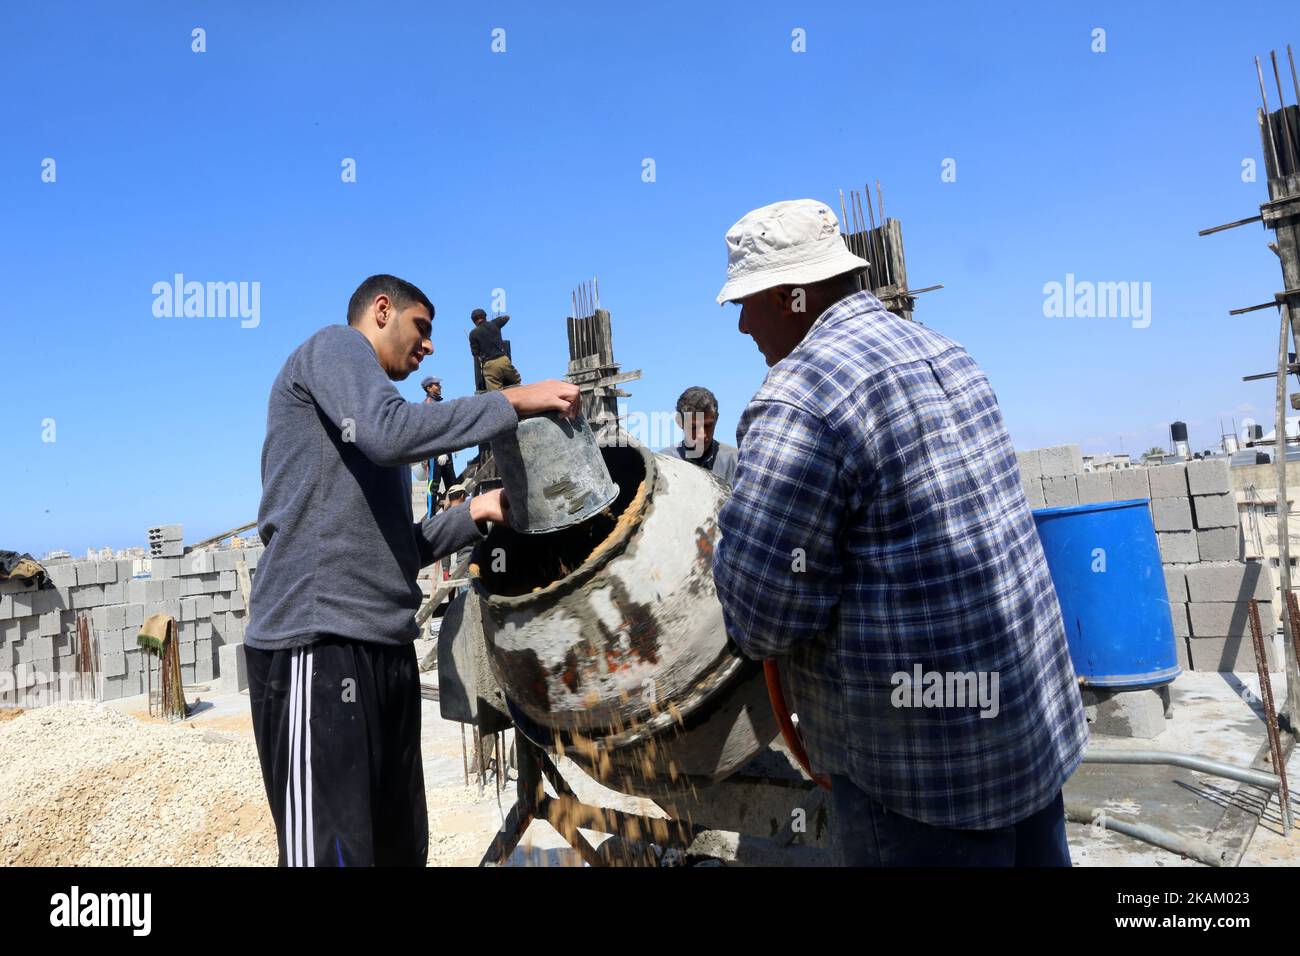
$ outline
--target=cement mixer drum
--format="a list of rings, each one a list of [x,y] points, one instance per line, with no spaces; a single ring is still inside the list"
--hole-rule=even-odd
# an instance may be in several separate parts
[[[546,535],[524,535],[500,525],[475,550],[470,585],[485,607],[484,634],[493,674],[520,717],[517,723],[526,734],[551,737],[548,742],[621,791],[651,795],[725,777],[766,748],[777,734],[760,668],[744,658],[727,637],[710,570],[719,512],[727,490],[706,470],[693,463],[630,446],[600,449],[620,494],[605,512],[583,524]]]

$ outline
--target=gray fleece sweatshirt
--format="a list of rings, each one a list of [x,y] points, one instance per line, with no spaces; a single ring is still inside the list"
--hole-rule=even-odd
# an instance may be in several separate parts
[[[485,442],[516,427],[517,415],[501,391],[440,403],[407,403],[384,372],[369,341],[355,328],[340,324],[319,330],[289,357],[272,386],[261,466],[263,491],[258,517],[259,534],[266,548],[255,572],[245,644],[256,649],[279,649],[309,643],[319,634],[389,645],[409,643],[419,635],[414,616],[422,597],[416,581],[419,568],[482,537],[465,504],[414,523],[411,502],[411,463]]]

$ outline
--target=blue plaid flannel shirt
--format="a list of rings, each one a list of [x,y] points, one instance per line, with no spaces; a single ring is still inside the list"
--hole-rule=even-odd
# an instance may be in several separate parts
[[[889,810],[936,826],[989,829],[1012,824],[1047,806],[1081,760],[1088,734],[1058,602],[1019,476],[1018,462],[989,382],[965,349],[943,335],[888,313],[875,297],[865,291],[845,298],[821,315],[799,346],[775,365],[743,414],[738,430],[739,462],[733,494],[721,512],[713,569],[730,636],[751,659],[783,658],[782,669],[814,771],[846,776]],[[921,686],[936,686],[926,674],[984,675],[988,692],[997,673],[996,713],[950,693],[946,706],[901,706],[944,700],[910,690],[894,675],[922,676]]]

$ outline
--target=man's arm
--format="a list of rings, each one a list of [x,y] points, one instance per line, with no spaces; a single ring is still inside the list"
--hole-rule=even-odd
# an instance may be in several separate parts
[[[826,630],[841,593],[841,564],[837,544],[845,510],[845,494],[841,484],[842,454],[835,439],[823,421],[789,404],[762,401],[751,406],[744,414],[747,422],[732,493],[719,515],[720,538],[714,554],[713,572],[729,635],[747,656],[760,660],[786,655],[797,642],[811,640]]]
[[[496,317],[491,320],[499,329],[505,326],[511,318],[507,313]]]
[[[469,502],[439,512],[416,523],[416,534],[420,549],[420,562],[423,567],[482,539],[485,535],[472,517]]]
[[[515,428],[519,419],[509,399],[499,391],[438,403],[422,404],[405,401],[379,365],[372,347],[360,333],[346,329],[347,333],[319,337],[305,356],[301,386],[310,394],[327,418],[372,461],[384,467],[406,464],[489,441]]]

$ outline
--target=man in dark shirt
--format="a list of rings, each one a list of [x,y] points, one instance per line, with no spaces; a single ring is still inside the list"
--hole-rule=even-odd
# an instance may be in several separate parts
[[[509,504],[496,490],[415,523],[412,513],[410,464],[512,432],[521,416],[554,410],[571,417],[578,410],[579,390],[569,383],[550,381],[445,402],[407,403],[392,384],[413,374],[431,350],[432,304],[420,289],[389,274],[363,281],[348,304],[347,323],[324,326],[289,356],[271,388],[262,463],[262,495],[257,528],[266,548],[254,577],[245,645],[254,735],[284,866],[426,865],[428,837],[420,742],[421,699],[414,641],[421,632],[413,617],[423,598],[416,579],[420,568],[485,537],[487,522],[504,520]]]
[[[501,315],[488,320],[484,309],[474,309],[470,315],[475,327],[469,333],[471,351],[481,368],[486,391],[494,391],[520,384],[521,378],[506,351],[502,340],[501,329],[509,320],[509,315]]]

